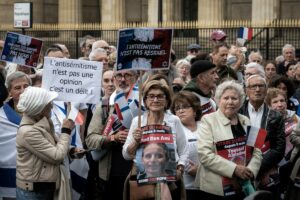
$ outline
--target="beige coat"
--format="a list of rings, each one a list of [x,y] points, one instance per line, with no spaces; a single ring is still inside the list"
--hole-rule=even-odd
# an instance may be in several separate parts
[[[222,184],[222,176],[232,178],[236,165],[235,163],[228,160],[216,154],[216,150],[215,143],[221,141],[226,140],[233,139],[233,133],[232,135],[230,120],[224,116],[224,115],[219,109],[218,111],[204,116],[201,120],[200,129],[200,133],[198,144],[198,151],[200,163],[201,163],[195,180],[196,186],[199,186],[201,190],[215,195],[224,196]],[[247,167],[253,172],[254,176],[256,176],[259,170],[261,163],[262,158],[262,154],[260,150],[255,148],[253,152],[252,158]],[[238,119],[246,132],[246,128],[250,123],[249,119],[245,116],[238,114]]]
[[[101,103],[97,105],[89,126],[87,136],[85,140],[86,144],[89,149],[93,149],[102,150],[104,142],[105,142],[106,136],[102,135],[102,132],[104,128],[104,124],[102,122],[102,105]],[[111,159],[112,155],[110,150],[108,150],[104,157],[100,160],[99,161],[99,177],[103,180],[107,181],[109,178],[111,166]],[[113,106],[110,106],[110,114],[111,114],[113,110]]]
[[[56,182],[59,187],[60,175],[60,165],[63,161],[68,152],[69,147],[70,143],[70,134],[62,133],[58,142],[57,143],[54,135],[54,131],[52,122],[45,117],[37,122],[25,115],[24,115],[21,122],[20,127],[18,131],[16,139],[17,153],[17,170],[16,174],[17,178],[17,185],[20,184],[36,182]]]

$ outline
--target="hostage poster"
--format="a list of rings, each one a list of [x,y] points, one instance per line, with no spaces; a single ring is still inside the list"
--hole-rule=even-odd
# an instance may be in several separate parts
[[[42,45],[42,40],[28,36],[10,32],[8,32],[6,36],[6,38],[4,46],[1,57],[1,60],[18,64],[30,67],[37,67],[40,53]]]
[[[117,70],[123,70],[127,69],[138,70],[157,70],[168,69],[170,60],[171,46],[173,30],[171,29],[165,29],[143,28],[137,28],[135,29],[124,29],[119,31],[118,49],[117,62]]]
[[[228,140],[222,141],[216,143],[217,154],[226,159],[227,160],[231,161],[239,165],[244,165],[244,166],[250,161],[251,157],[252,147],[248,146],[246,146],[247,141],[247,137],[245,136]],[[222,177],[222,181],[224,193],[224,196],[231,196],[236,194],[242,192],[242,190],[239,184],[237,179],[235,178]]]
[[[136,153],[137,176],[137,180],[138,184],[145,184],[171,181],[175,181],[176,177],[176,165],[175,152],[173,140],[173,137],[170,126],[158,125],[148,125],[143,127],[142,126],[143,134],[141,141],[141,144]]]

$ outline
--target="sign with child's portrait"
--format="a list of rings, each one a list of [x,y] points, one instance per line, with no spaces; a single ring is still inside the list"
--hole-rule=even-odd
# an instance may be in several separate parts
[[[173,136],[170,127],[162,125],[146,125],[148,126],[142,127],[143,131],[143,135],[141,140],[141,144],[137,151],[136,155],[137,175],[137,180],[138,184],[156,183],[159,182],[175,181],[176,177],[176,167],[175,152],[173,140]]]

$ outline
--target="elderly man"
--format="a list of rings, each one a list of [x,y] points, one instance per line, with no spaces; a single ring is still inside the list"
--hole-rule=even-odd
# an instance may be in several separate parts
[[[16,153],[17,155],[16,146],[16,136],[19,126],[21,119],[21,114],[16,107],[19,101],[20,95],[24,92],[25,88],[31,85],[31,79],[23,72],[18,71],[10,74],[7,78],[5,84],[9,93],[10,100],[3,105],[0,109],[0,128],[1,132],[0,137],[0,172],[1,176],[0,185],[0,198],[16,198]]]
[[[63,58],[65,57],[63,51],[60,46],[56,45],[51,45],[46,51],[45,56],[59,58]]]
[[[265,72],[263,66],[262,66],[259,64],[255,62],[250,62],[252,63],[248,63],[245,67],[244,75],[244,79],[245,81],[252,75],[259,75],[264,78],[265,78]]]
[[[108,64],[108,60],[107,51],[105,49],[101,48],[97,48],[95,49],[90,53],[89,58],[90,61],[95,61],[102,62],[103,64],[103,71],[108,70],[109,68]]]
[[[259,63],[257,64],[262,64],[263,60],[263,58],[260,52],[254,52],[252,51],[249,55],[248,57],[249,63],[254,62]]]
[[[217,73],[217,69],[216,65],[206,60],[198,60],[192,64],[190,71],[190,73],[192,80],[188,82],[186,86],[182,89],[185,90],[190,91],[194,93],[199,99],[201,103],[202,111],[203,114],[207,114],[215,111],[216,110],[216,106],[215,102],[211,99],[212,91],[214,91],[216,87],[217,82],[219,78]]]
[[[229,47],[227,44],[223,43],[222,43],[214,46],[212,53],[212,60],[214,64],[215,64],[217,68],[217,72],[220,79],[219,81],[222,82],[225,80],[230,79],[238,80],[238,78],[235,71],[230,67],[226,65],[227,63],[227,59],[229,51]]]
[[[257,178],[259,185],[260,189],[268,190],[273,192],[277,192],[277,184],[279,180],[278,178],[277,167],[278,164],[284,156],[285,148],[284,123],[283,119],[280,113],[270,109],[268,107],[264,102],[267,91],[266,79],[258,75],[251,75],[246,81],[246,93],[249,100],[245,102],[241,109],[240,108],[240,113],[245,115],[250,118],[251,126],[266,129],[267,133],[264,147],[262,149],[263,154],[263,158],[259,173],[258,172]]]
[[[97,106],[89,126],[88,129],[88,134],[85,140],[86,144],[89,149],[93,149],[102,150],[103,156],[99,161],[99,173],[97,177],[93,177],[94,184],[99,185],[99,183],[102,190],[97,192],[100,193],[100,199],[122,199],[124,182],[132,166],[132,162],[124,159],[122,155],[122,147],[128,135],[128,129],[112,129],[111,131],[107,131],[106,127],[116,126],[119,124],[116,119],[114,123],[109,126],[109,123],[106,123],[107,119],[112,119],[113,117],[117,118],[117,116],[112,114],[117,111],[115,108],[115,98],[118,92],[123,92],[128,105],[132,100],[132,94],[137,91],[133,91],[133,87],[137,79],[137,74],[133,71],[115,71],[114,73],[113,80],[117,90],[109,97],[109,105],[105,105],[102,103]]]
[[[66,46],[67,45],[61,44],[55,44],[61,48],[63,53],[64,57],[69,59],[71,57],[68,49]]]
[[[280,63],[279,62],[278,69],[278,74],[280,74],[285,75],[286,71],[286,66],[291,62],[295,61],[295,48],[294,46],[290,44],[286,44],[283,48],[282,50],[282,54],[284,58],[284,61]]]
[[[108,56],[110,53],[110,48],[108,43],[104,40],[98,40],[94,42],[92,46],[92,51],[93,51],[98,48],[102,48],[102,49],[106,50]]]
[[[96,41],[94,37],[89,35],[86,35],[82,40],[80,43],[80,47],[83,57],[84,58],[88,58],[89,55],[92,49],[92,44]]]

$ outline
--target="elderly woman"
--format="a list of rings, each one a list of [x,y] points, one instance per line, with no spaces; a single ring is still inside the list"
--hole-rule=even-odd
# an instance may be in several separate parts
[[[200,168],[196,178],[199,182],[200,190],[204,193],[200,196],[205,200],[232,199],[243,199],[244,195],[241,190],[239,183],[245,181],[253,179],[257,174],[261,165],[262,154],[260,150],[256,148],[254,149],[250,158],[246,160],[245,143],[239,144],[238,148],[229,149],[233,146],[237,145],[237,141],[244,141],[247,132],[247,128],[250,124],[249,118],[237,113],[244,101],[245,95],[242,86],[232,81],[225,81],[216,88],[215,99],[219,108],[216,112],[206,115],[201,119],[199,140],[198,143],[198,151],[200,162]],[[234,153],[228,155],[227,157],[222,154],[222,150],[236,152],[240,149],[239,156],[234,156]]]
[[[196,144],[199,139],[200,131],[200,121],[202,113],[200,102],[197,96],[190,92],[186,91],[181,91],[174,96],[173,101],[171,108],[172,113],[179,117],[181,121],[184,126],[184,132],[186,136],[187,141],[188,155],[188,162],[185,169],[184,178],[184,182],[186,190],[187,199],[191,200],[199,198],[199,188],[196,187],[194,183],[196,174],[200,164],[198,156],[197,148]]]
[[[179,77],[174,80],[177,83],[182,85],[183,86],[187,84],[191,79],[190,74],[189,75],[191,65],[186,59],[182,59],[180,60],[176,63],[176,67]]]
[[[295,98],[293,96],[295,92],[295,87],[292,81],[286,77],[282,76],[277,76],[279,77],[273,77],[275,78],[271,80],[268,86],[270,88],[277,88],[281,90],[286,93],[287,99],[287,108],[290,110],[296,111],[299,116],[300,113],[298,113],[299,101]]]
[[[20,95],[24,92],[25,88],[31,85],[31,79],[24,73],[19,71],[10,74],[6,79],[6,87],[9,93],[9,99],[0,109],[0,128],[1,132],[0,137],[0,152],[2,152],[0,159],[0,174],[6,174],[6,176],[1,176],[2,180],[0,186],[5,189],[0,192],[0,197],[16,197],[16,190],[15,192],[16,185],[16,156],[17,152],[15,146],[16,140],[15,140],[17,132],[21,119],[21,114],[16,105],[18,104]]]
[[[292,151],[294,146],[293,145],[290,141],[294,142],[297,135],[299,131],[299,118],[296,114],[295,111],[288,110],[287,107],[287,97],[285,92],[277,88],[269,88],[267,94],[265,101],[270,108],[281,113],[284,119],[285,127],[285,136],[286,144],[284,157],[279,164],[278,164],[280,168],[279,167],[280,183],[281,187],[279,187],[282,194],[283,193],[284,194],[286,187],[289,181],[289,177],[291,172],[291,162],[296,153],[293,153],[297,151],[295,149],[292,154]]]
[[[143,92],[143,99],[145,106],[147,110],[141,117],[141,127],[148,125],[155,125],[159,124],[164,125],[171,127],[172,132],[174,141],[175,153],[176,160],[177,164],[177,175],[178,185],[181,176],[183,175],[185,164],[187,160],[188,152],[186,146],[186,138],[184,132],[183,126],[178,117],[167,112],[171,104],[171,99],[170,90],[164,81],[153,80],[148,82],[144,85]],[[126,141],[123,147],[123,155],[125,159],[129,160],[133,160],[135,157],[136,151],[140,145],[141,140],[143,132],[139,126],[138,128],[138,116],[133,121],[130,128]],[[179,199],[181,194],[178,190],[171,191],[172,199]]]
[[[51,102],[59,95],[54,92],[49,92],[44,89],[35,87],[28,87],[20,97],[17,107],[23,114],[22,120],[16,137],[17,155],[17,177],[16,181],[17,187],[17,199],[23,200],[32,200],[39,199],[52,200],[57,193],[59,199],[67,199],[71,198],[70,193],[70,188],[65,170],[66,170],[61,164],[68,152],[70,143],[70,135],[71,131],[74,127],[74,122],[70,120],[65,120],[62,126],[61,135],[59,141],[55,136],[52,120],[50,119],[52,106]],[[58,193],[55,191],[59,189]]]

